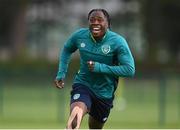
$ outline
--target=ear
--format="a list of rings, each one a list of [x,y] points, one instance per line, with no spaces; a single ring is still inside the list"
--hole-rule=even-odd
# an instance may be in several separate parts
[[[107,17],[106,20],[106,28],[109,28],[109,25]]]
[[[109,28],[109,25],[107,21],[105,26],[107,27],[105,28]]]

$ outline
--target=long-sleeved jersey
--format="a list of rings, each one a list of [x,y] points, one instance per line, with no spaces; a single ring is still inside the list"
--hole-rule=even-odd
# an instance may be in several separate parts
[[[72,34],[65,44],[60,57],[59,68],[59,70],[57,74],[56,79],[64,79],[66,75],[69,62],[72,53],[76,51],[77,50],[79,50],[80,56],[80,69],[78,73],[76,75],[74,79],[74,83],[79,83],[83,85],[88,87],[97,97],[102,98],[113,98],[117,85],[119,76],[120,77],[131,77],[135,74],[135,69],[134,60],[130,50],[126,41],[123,37],[109,30],[107,30],[105,35],[101,41],[96,41],[91,34],[90,30],[87,28],[83,28],[76,31],[76,32]],[[88,68],[87,61],[95,61],[94,70],[92,71],[91,72]]]

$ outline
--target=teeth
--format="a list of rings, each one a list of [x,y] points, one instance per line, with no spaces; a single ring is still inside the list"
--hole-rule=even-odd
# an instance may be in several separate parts
[[[95,28],[93,29],[98,30],[100,28]]]
[[[97,31],[101,29],[98,27],[95,27],[92,29]]]

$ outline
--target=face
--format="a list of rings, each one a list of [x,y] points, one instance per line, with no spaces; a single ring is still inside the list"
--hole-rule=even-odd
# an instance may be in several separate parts
[[[89,28],[92,34],[95,39],[101,39],[104,35],[108,27],[108,24],[107,19],[104,15],[103,12],[99,11],[94,11],[94,13],[93,11],[89,17]]]

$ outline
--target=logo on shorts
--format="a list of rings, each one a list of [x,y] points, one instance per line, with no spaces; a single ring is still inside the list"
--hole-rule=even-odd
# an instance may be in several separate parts
[[[80,94],[75,94],[73,97],[74,100],[77,100],[80,96]]]
[[[110,52],[111,48],[109,45],[103,45],[101,48],[103,53],[106,54],[108,54]]]
[[[103,119],[104,123],[107,119],[107,117],[103,118]]]

